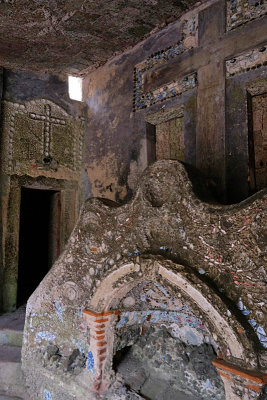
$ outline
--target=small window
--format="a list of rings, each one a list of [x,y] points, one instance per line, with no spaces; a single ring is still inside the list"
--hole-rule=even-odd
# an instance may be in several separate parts
[[[70,99],[75,100],[82,102],[83,100],[83,80],[81,77],[69,76],[68,77],[68,87],[69,95]]]

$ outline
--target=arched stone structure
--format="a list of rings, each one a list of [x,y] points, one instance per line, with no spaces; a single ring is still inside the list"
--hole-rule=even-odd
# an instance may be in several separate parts
[[[201,290],[196,289],[193,285],[181,272],[177,272],[172,268],[173,266],[170,261],[166,263],[151,259],[147,259],[139,263],[131,263],[124,265],[104,279],[92,298],[89,307],[93,310],[100,311],[101,309],[105,312],[112,309],[116,309],[119,301],[129,292],[131,288],[135,286],[144,279],[153,281],[159,283],[163,280],[168,282],[168,284],[179,289],[197,305],[212,325],[216,321],[216,327],[214,324],[214,330],[219,337],[221,337],[221,342],[228,346],[231,352],[232,357],[239,359],[243,358],[245,353],[243,344],[238,337],[238,331],[232,327],[227,320],[227,309],[216,294],[212,293],[213,297],[216,297],[216,301],[220,303],[220,307],[224,310],[220,313],[213,305],[201,292]],[[137,276],[135,280],[130,280],[134,272]],[[204,283],[200,284],[202,289],[207,289]],[[246,348],[251,346],[248,341]],[[234,321],[235,328],[238,322]],[[251,347],[249,351],[254,351]]]
[[[43,399],[43,393],[50,392],[52,398],[68,400],[79,399],[92,399],[97,390],[104,390],[110,382],[106,377],[106,370],[112,374],[111,357],[113,352],[114,326],[123,311],[123,306],[120,302],[127,293],[146,280],[168,287],[191,304],[196,314],[202,317],[209,332],[215,335],[219,356],[216,366],[225,382],[228,400],[257,398],[257,391],[265,381],[267,339],[265,309],[267,303],[264,266],[263,262],[264,248],[263,240],[265,207],[265,191],[260,192],[244,202],[233,206],[225,206],[201,201],[196,192],[204,198],[205,187],[198,180],[194,182],[194,171],[188,170],[179,162],[162,160],[149,167],[144,173],[135,196],[130,202],[118,208],[99,199],[92,199],[85,203],[78,222],[63,253],[28,301],[23,350],[23,367],[29,387],[28,399]]]
[[[83,310],[84,319],[93,334],[90,335],[90,349],[93,349],[95,374],[95,390],[105,390],[109,386],[112,366],[114,336],[115,332],[114,327],[120,315],[119,303],[130,291],[144,280],[151,281],[163,286],[166,284],[178,290],[185,296],[200,310],[202,323],[207,326],[215,338],[219,346],[220,359],[216,360],[214,363],[223,379],[225,384],[226,400],[241,398],[235,395],[235,388],[228,384],[231,378],[225,374],[224,369],[238,375],[238,370],[234,363],[244,359],[245,354],[248,350],[252,354],[251,363],[257,364],[256,356],[248,339],[244,337],[242,326],[234,317],[228,318],[231,314],[222,300],[203,283],[199,280],[193,284],[187,276],[188,274],[182,266],[175,266],[172,262],[150,257],[143,259],[139,257],[137,262],[123,265],[104,279],[94,294],[88,306],[90,310]],[[245,378],[253,383],[245,383],[244,391],[261,387],[267,377],[260,376],[254,381],[253,376],[248,373]],[[223,358],[231,360],[231,364],[222,362]],[[101,323],[102,330],[98,330]]]

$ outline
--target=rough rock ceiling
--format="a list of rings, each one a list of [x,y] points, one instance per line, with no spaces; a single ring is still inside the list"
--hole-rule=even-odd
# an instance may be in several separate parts
[[[161,26],[179,17],[184,11],[192,6],[198,0],[45,0],[0,0],[0,65],[7,68],[48,71],[53,72],[78,72],[97,67],[101,65],[114,55],[137,43],[156,27]]]

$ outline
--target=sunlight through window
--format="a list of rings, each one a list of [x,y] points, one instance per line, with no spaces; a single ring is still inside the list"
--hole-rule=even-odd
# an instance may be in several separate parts
[[[82,101],[82,92],[83,80],[81,77],[69,76],[68,77],[68,87],[69,95],[70,99],[80,101]]]

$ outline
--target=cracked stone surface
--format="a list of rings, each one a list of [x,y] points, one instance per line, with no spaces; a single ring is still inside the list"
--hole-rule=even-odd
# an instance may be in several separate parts
[[[215,355],[211,345],[203,344],[199,346],[187,346],[180,341],[170,335],[167,329],[163,328],[151,328],[146,331],[128,350],[127,354],[122,357],[116,369],[123,378],[127,388],[130,388],[145,398],[156,400],[193,400],[199,399],[204,400],[224,400],[225,396],[222,382],[217,372],[211,362]],[[190,367],[188,363],[192,363]]]
[[[104,0],[96,0],[90,1],[78,0],[74,1],[70,0],[53,1],[47,0],[6,0],[0,2],[0,66],[12,69],[22,69],[61,72],[78,72],[102,65],[109,58],[136,44],[154,29],[165,25],[175,20],[186,10],[196,3],[196,0],[185,1],[181,0],[166,1],[162,0],[113,0],[108,2]]]

